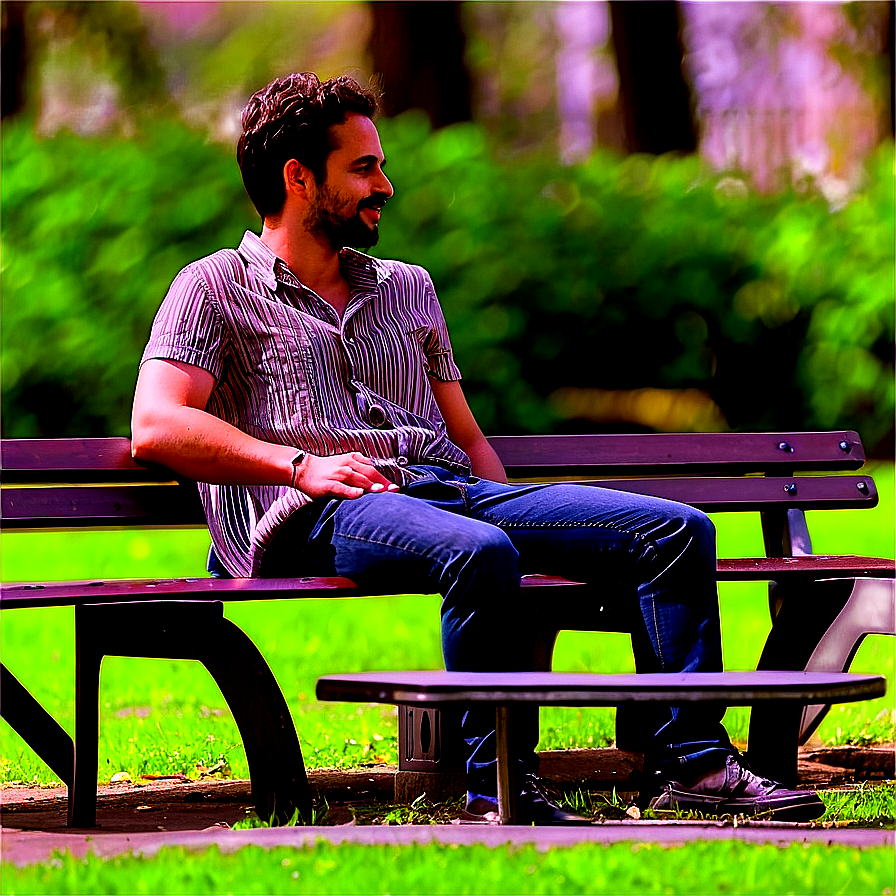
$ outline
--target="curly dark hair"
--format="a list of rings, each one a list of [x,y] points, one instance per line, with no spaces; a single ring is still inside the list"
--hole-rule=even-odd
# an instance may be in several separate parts
[[[242,132],[237,145],[237,159],[246,191],[262,218],[281,212],[286,198],[282,167],[293,158],[310,168],[319,184],[325,180],[327,158],[333,148],[329,127],[343,122],[348,113],[355,112],[374,119],[378,110],[378,96],[371,90],[363,87],[351,77],[345,76],[321,82],[314,73],[293,73],[275,80],[254,94],[243,109],[241,118]]]

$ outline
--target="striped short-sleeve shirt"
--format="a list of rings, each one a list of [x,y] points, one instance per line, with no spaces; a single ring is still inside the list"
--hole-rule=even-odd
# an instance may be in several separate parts
[[[430,385],[431,376],[444,382],[461,379],[454,362],[444,318],[429,275],[421,267],[377,259],[349,249],[341,250],[340,261],[352,294],[341,320],[334,308],[301,283],[286,266],[255,234],[247,232],[238,250],[223,250],[187,266],[175,279],[156,316],[143,359],[169,359],[199,367],[211,373],[216,381],[206,410],[260,440],[302,448],[319,457],[357,450],[368,456],[387,479],[405,485],[413,475],[408,466],[420,463],[436,464],[469,473],[469,457],[450,441]],[[199,489],[216,552],[231,575],[250,576],[257,573],[265,547],[284,520],[310,498],[289,486],[237,486],[200,483]]]

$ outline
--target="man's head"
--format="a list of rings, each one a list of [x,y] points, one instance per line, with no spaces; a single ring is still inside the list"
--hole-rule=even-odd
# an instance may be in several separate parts
[[[322,82],[312,73],[297,73],[274,81],[252,96],[242,112],[242,133],[237,144],[237,157],[246,190],[262,218],[280,215],[287,197],[283,171],[287,162],[294,159],[311,172],[318,186],[324,186],[327,178],[327,160],[339,141],[337,125],[343,124],[352,113],[373,121],[379,107],[376,95],[347,76]]]

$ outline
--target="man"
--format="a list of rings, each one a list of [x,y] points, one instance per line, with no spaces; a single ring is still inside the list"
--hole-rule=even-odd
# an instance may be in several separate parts
[[[231,576],[344,575],[370,586],[405,592],[440,593],[443,657],[449,670],[484,671],[545,668],[544,639],[572,619],[587,619],[588,607],[563,605],[563,596],[553,591],[550,607],[539,606],[519,589],[520,574],[545,571],[596,584],[602,597],[637,605],[645,626],[632,637],[639,670],[717,671],[721,664],[713,526],[705,515],[689,507],[657,499],[574,485],[507,485],[503,468],[468,408],[433,284],[424,269],[375,259],[349,248],[375,246],[383,207],[393,195],[375,122],[377,97],[347,77],[324,82],[307,72],[274,81],[251,98],[244,111],[237,155],[245,187],[263,220],[261,237],[247,232],[238,250],[223,250],[188,266],[176,278],[157,316],[141,367],[133,411],[133,453],[138,459],[160,462],[199,482],[215,553]],[[655,805],[714,813],[759,811],[794,820],[814,819],[824,811],[818,796],[761,780],[746,769],[720,724],[718,711],[692,706],[663,711],[646,758]],[[465,716],[462,732],[469,748],[466,818],[486,821],[496,809],[493,716],[472,709]],[[518,734],[520,819],[538,824],[589,823],[548,800],[534,775],[536,730]]]

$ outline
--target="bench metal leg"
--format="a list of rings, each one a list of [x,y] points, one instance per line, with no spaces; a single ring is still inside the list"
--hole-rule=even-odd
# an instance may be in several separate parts
[[[847,603],[819,641],[805,666],[806,671],[848,671],[863,640],[868,634],[881,634],[896,635],[896,583],[890,579],[856,579]],[[800,743],[805,743],[830,709],[830,705],[814,705],[805,707],[801,721]]]
[[[95,609],[78,605],[75,610],[76,665],[75,676],[75,725],[74,774],[68,797],[68,826],[81,828],[96,826],[99,723],[99,683],[103,652],[99,646],[104,631],[100,616],[88,611]]]
[[[869,633],[894,633],[893,581],[878,579],[828,579],[803,584],[776,585],[771,602],[779,608],[757,668],[761,670],[784,670],[847,671],[862,640]],[[782,751],[780,710],[771,704],[755,706],[752,711],[749,738],[749,759],[757,772],[787,783],[796,781],[796,755],[786,762],[780,755]],[[804,743],[822,720],[830,706],[821,705],[804,708],[800,713],[797,743]]]
[[[0,693],[3,699],[0,714],[31,748],[69,788],[72,784],[74,761],[74,745],[71,737],[6,667],[0,664]]]
[[[227,618],[221,618],[221,626],[213,639],[206,642],[206,649],[197,652],[196,658],[204,664],[221,690],[239,728],[250,771],[253,801],[260,818],[286,825],[297,811],[302,822],[311,824],[311,797],[300,746],[287,704],[273,675],[262,655],[248,636]]]
[[[847,602],[852,586],[852,580],[827,580],[818,582],[777,584],[769,600],[778,610],[757,666],[757,670],[796,671],[803,670],[816,645]],[[751,713],[748,750],[749,761],[757,773],[789,785],[795,784],[797,779],[797,751],[802,710],[797,713],[796,729],[790,731],[789,711],[772,703],[753,706]]]
[[[311,799],[301,751],[289,710],[274,676],[250,638],[223,615],[223,604],[209,601],[146,601],[138,603],[87,605],[76,607],[76,629],[77,641],[75,787],[70,795],[70,825],[87,826],[95,825],[98,724],[99,669],[103,655],[113,655],[198,660],[204,664],[220,688],[239,728],[249,765],[253,798],[259,816],[281,824],[288,822],[297,811],[304,823],[311,821]]]

